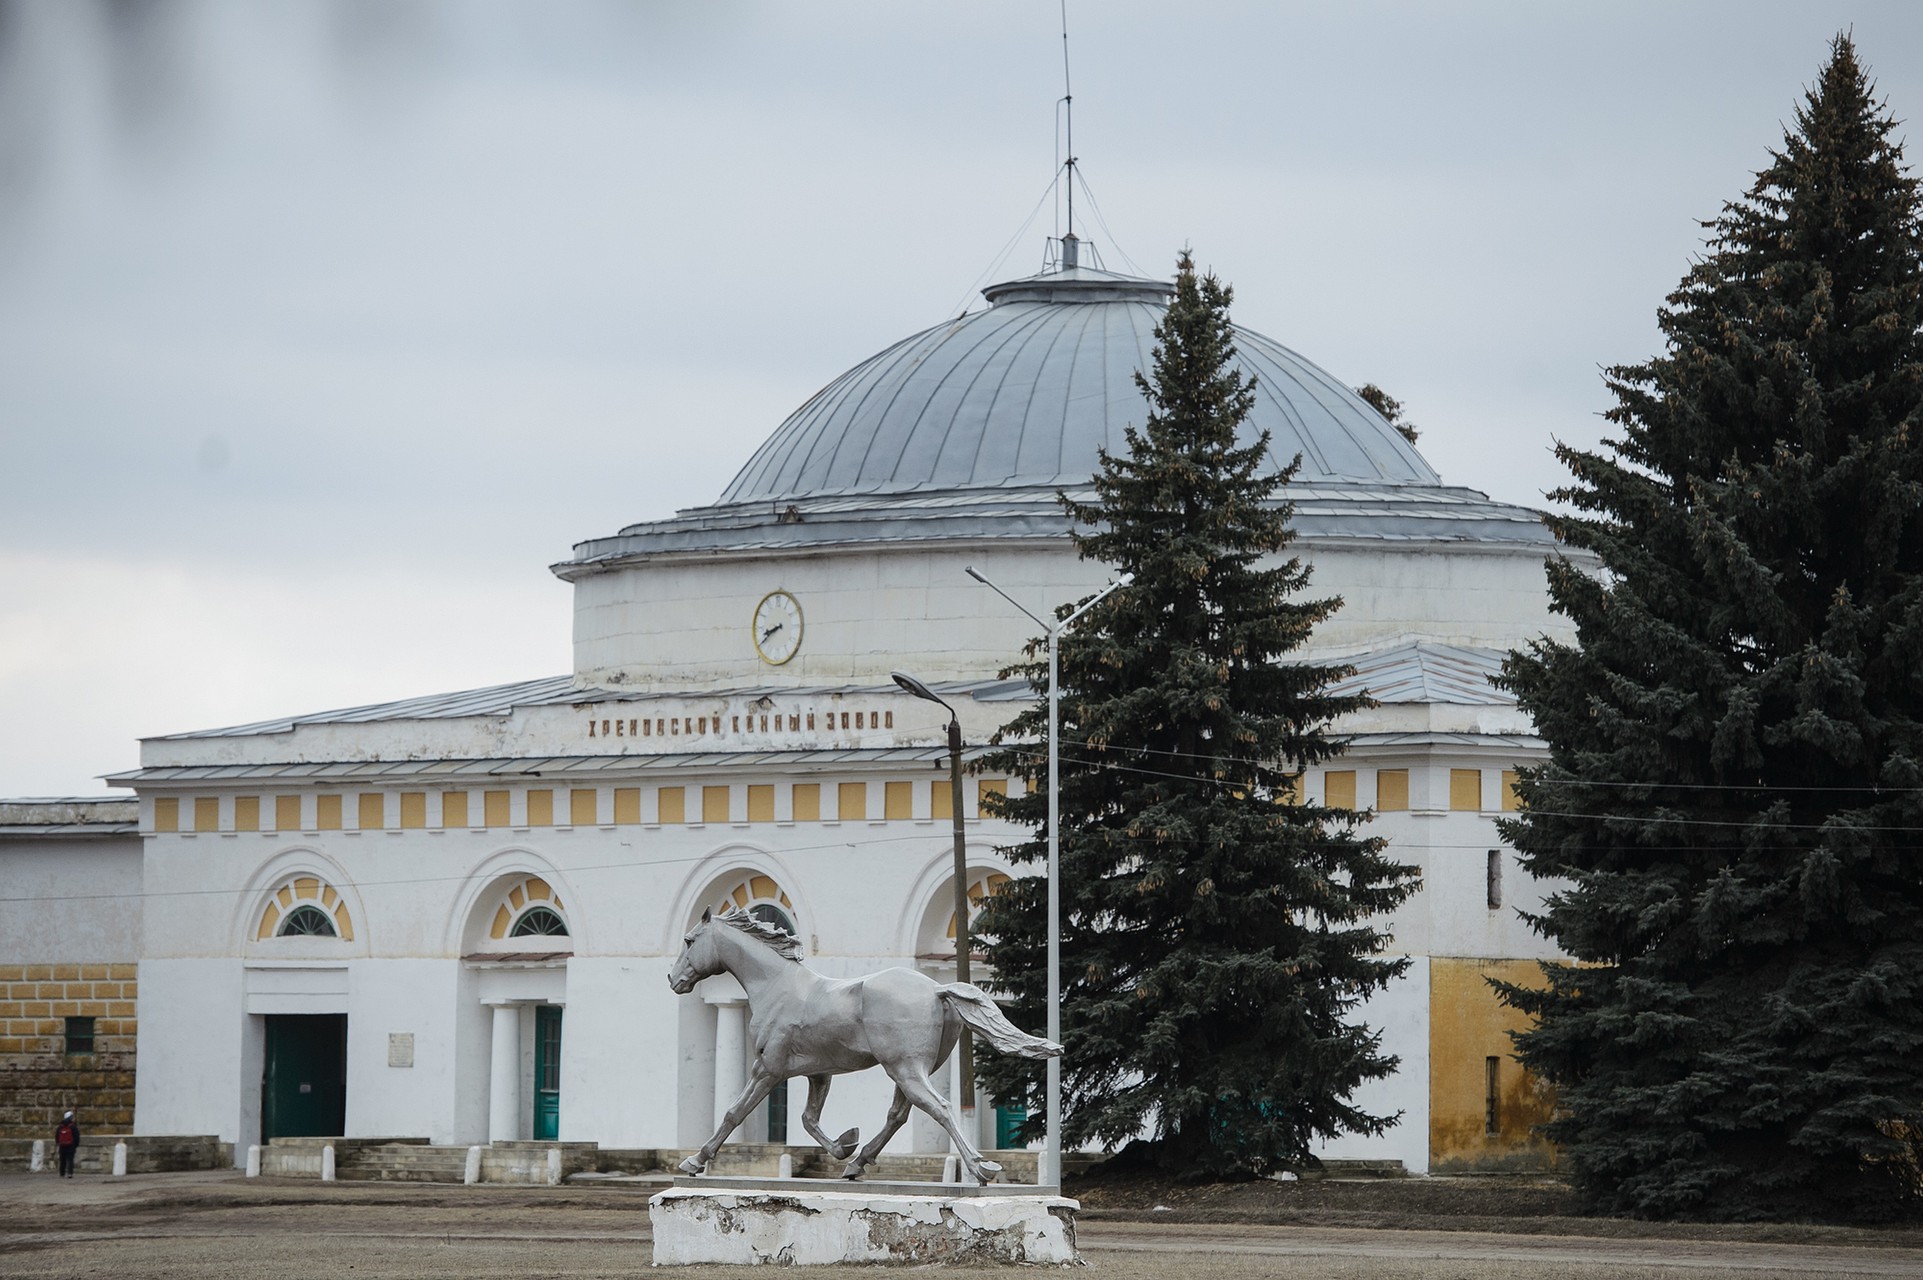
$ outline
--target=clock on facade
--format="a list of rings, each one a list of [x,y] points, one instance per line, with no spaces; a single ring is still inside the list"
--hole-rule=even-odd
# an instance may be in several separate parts
[[[800,647],[803,625],[801,609],[795,598],[785,590],[776,590],[765,595],[755,608],[752,621],[754,644],[761,658],[771,665],[782,665],[792,659]]]

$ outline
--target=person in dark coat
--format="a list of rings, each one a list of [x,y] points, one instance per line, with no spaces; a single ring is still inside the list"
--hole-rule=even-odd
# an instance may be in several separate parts
[[[71,1178],[73,1174],[76,1152],[82,1136],[72,1111],[67,1111],[55,1132],[55,1140],[58,1151],[58,1171],[60,1176]]]

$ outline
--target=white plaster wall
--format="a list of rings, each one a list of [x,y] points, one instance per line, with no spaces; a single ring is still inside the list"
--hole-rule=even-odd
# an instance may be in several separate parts
[[[949,826],[927,818],[929,769],[873,774],[867,811],[880,813],[886,779],[914,781],[915,818],[795,823],[787,818],[788,781],[820,780],[829,812],[845,772],[650,774],[640,759],[634,769],[598,777],[599,787],[665,782],[686,787],[689,812],[698,814],[702,784],[728,783],[735,816],[744,816],[747,784],[777,783],[777,821],[460,829],[152,835],[147,842],[147,879],[170,890],[148,899],[143,924],[150,966],[199,963],[253,966],[246,984],[144,987],[141,1091],[143,1132],[190,1123],[238,1142],[258,1131],[259,1052],[247,1048],[243,993],[292,980],[260,975],[339,967],[350,1032],[349,1129],[359,1135],[401,1134],[463,1143],[486,1140],[490,1017],[483,998],[565,999],[562,1137],[632,1147],[695,1146],[712,1131],[713,1010],[668,991],[664,976],[684,930],[729,872],[769,873],[790,894],[811,967],[829,977],[854,977],[891,965],[914,966],[933,900],[948,901]],[[1398,949],[1422,955],[1526,956],[1550,952],[1514,915],[1540,888],[1507,881],[1503,911],[1485,907],[1485,848],[1500,847],[1493,828],[1500,769],[1515,765],[1514,750],[1459,745],[1408,751],[1360,751],[1336,764],[1358,770],[1358,802],[1373,802],[1376,766],[1409,768],[1411,812],[1380,815],[1373,829],[1424,870],[1425,889],[1391,919]],[[459,959],[479,943],[503,883],[538,873],[560,893],[574,933],[566,971],[501,969]],[[1426,966],[1373,1005],[1405,1066],[1371,1106],[1410,1113],[1403,1125],[1367,1150],[1420,1167],[1426,1160]],[[356,940],[251,938],[262,895],[290,869],[311,870],[352,895]],[[892,1097],[892,1082],[876,1070],[836,1081],[823,1121],[826,1130],[876,1132]],[[1447,812],[1450,767],[1483,769],[1485,813]],[[991,849],[1020,835],[1006,824],[968,820],[971,866],[999,866]],[[946,1139],[919,1119],[894,1138],[889,1150],[941,1150]],[[386,1033],[415,1031],[417,1067],[386,1068]],[[493,780],[514,793],[514,820],[525,822],[527,778]],[[789,1138],[800,1143],[803,1085],[794,1085]],[[566,814],[566,777],[537,781],[555,790],[557,816]],[[232,1024],[211,1037],[198,1030],[211,1019]]]
[[[0,842],[0,955],[10,964],[131,962],[142,956],[142,856],[138,835],[97,838],[11,838]]]
[[[1353,1095],[1354,1104],[1370,1114],[1385,1116],[1400,1114],[1400,1120],[1380,1136],[1344,1135],[1316,1148],[1317,1156],[1327,1159],[1401,1160],[1410,1173],[1426,1173],[1429,1165],[1429,1028],[1430,986],[1427,957],[1416,956],[1406,974],[1367,1001],[1356,1015],[1365,1025],[1382,1032],[1381,1051],[1400,1058],[1398,1071],[1386,1079],[1364,1083]]]
[[[222,957],[197,959],[145,959],[139,964],[139,1066],[136,1077],[135,1133],[146,1135],[211,1134],[235,1144],[257,1141],[261,1079],[257,1048],[249,1075],[243,976],[239,959]],[[251,1098],[252,1130],[242,1131]]]
[[[349,970],[347,1107],[345,1125],[348,1136],[425,1137],[437,1144],[457,1141],[457,1041],[455,1019],[459,977],[456,963],[445,960],[370,959],[356,962]],[[389,1067],[389,1035],[398,1032],[415,1036],[412,1067]]]
[[[560,1135],[566,1141],[596,1141],[605,1146],[654,1148],[678,1146],[680,1000],[668,987],[666,957],[576,958],[569,963],[563,1033]]]

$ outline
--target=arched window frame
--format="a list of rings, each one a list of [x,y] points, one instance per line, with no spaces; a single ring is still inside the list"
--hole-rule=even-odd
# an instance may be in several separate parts
[[[721,890],[702,906],[717,913],[730,908],[746,911],[757,918],[786,928],[797,937],[801,936],[799,919],[791,898],[773,877],[764,872],[744,870],[731,877],[724,877],[720,882]]]
[[[527,938],[537,938],[550,947],[563,948],[572,946],[573,929],[568,910],[560,895],[547,880],[538,875],[523,875],[510,880],[499,893],[488,931],[487,942],[494,947],[524,945]],[[563,931],[559,933],[517,934],[518,925],[538,909],[549,911],[562,923]]]
[[[355,936],[353,920],[344,896],[331,884],[315,875],[303,873],[285,878],[263,904],[253,935],[255,941],[266,941],[284,938],[353,941]],[[284,920],[301,907],[310,907],[328,918],[334,927],[331,934],[284,932]]]

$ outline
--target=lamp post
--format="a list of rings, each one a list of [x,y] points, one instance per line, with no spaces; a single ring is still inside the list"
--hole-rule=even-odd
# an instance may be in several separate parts
[[[956,964],[958,982],[969,982],[972,945],[969,931],[966,858],[962,781],[962,732],[955,709],[920,680],[903,672],[893,671],[890,676],[898,686],[915,697],[937,703],[950,713],[947,734],[950,762],[951,808],[953,836]],[[959,1072],[958,1103],[962,1110],[964,1131],[968,1131],[975,1108],[975,1091],[972,1058],[972,1035],[965,1025],[961,1030],[958,1046]]]
[[[1059,639],[1081,616],[1111,593],[1132,581],[1132,575],[1123,574],[1070,614],[1051,623],[1043,620],[970,566],[965,570],[972,579],[990,588],[1045,630],[1048,656],[1048,700],[1047,981],[1046,1038],[1060,1044],[1060,953],[1059,720],[1058,655]],[[1038,1185],[1061,1186],[1061,1056],[1050,1056],[1046,1061],[1045,1091],[1046,1131]]]

